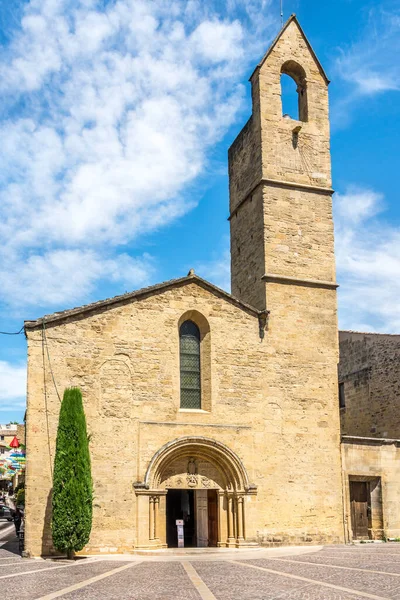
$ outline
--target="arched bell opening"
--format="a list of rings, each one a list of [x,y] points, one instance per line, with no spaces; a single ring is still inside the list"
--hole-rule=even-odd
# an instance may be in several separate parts
[[[307,86],[306,72],[302,66],[293,60],[288,60],[281,66],[281,84],[282,112],[284,117],[290,117],[296,120],[307,122],[309,119],[308,109]],[[288,86],[291,78],[293,86]],[[297,92],[297,97],[294,102],[294,96]]]
[[[255,486],[250,484],[245,468],[238,456],[222,443],[206,438],[193,436],[177,439],[163,446],[153,457],[148,466],[143,483],[135,486],[136,494],[143,499],[147,496],[148,506],[148,540],[142,540],[139,545],[147,547],[205,546],[230,547],[237,547],[245,544],[246,499],[248,495],[257,493]],[[147,513],[142,499],[139,520]]]

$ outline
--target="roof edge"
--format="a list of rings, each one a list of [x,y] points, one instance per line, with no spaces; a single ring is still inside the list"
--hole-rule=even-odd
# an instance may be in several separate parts
[[[347,330],[339,329],[339,334],[342,333],[346,334],[363,335],[386,336],[395,337],[400,337],[400,333],[377,332],[371,331],[367,331]]]
[[[261,311],[235,297],[227,292],[195,274],[189,274],[187,276],[170,280],[110,298],[60,312],[53,313],[34,320],[26,320],[24,323],[24,330],[32,330],[40,326],[51,324],[61,321],[71,317],[80,316],[98,309],[111,307],[130,300],[139,299],[148,295],[179,286],[194,283],[215,294],[221,296],[234,305],[252,314],[257,317],[265,313],[265,309]]]
[[[367,437],[352,435],[341,435],[341,439],[342,443],[361,443],[374,445],[396,444],[400,445],[400,439],[394,438],[387,438],[377,437],[375,438],[371,437]]]
[[[301,33],[306,43],[308,48],[316,63],[327,85],[329,85],[330,81],[326,74],[324,69],[310,43],[306,35],[299,22],[295,13],[293,13],[286,22],[281,29],[275,38],[269,48],[253,71],[249,79],[250,82],[252,78],[256,71],[260,69],[263,65],[279,40],[288,27],[292,22],[295,22]]]

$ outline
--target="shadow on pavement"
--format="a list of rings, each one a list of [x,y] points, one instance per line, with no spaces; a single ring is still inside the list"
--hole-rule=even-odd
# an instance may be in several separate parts
[[[11,539],[1,546],[1,550],[20,556],[19,547],[19,541],[18,537],[14,535]]]

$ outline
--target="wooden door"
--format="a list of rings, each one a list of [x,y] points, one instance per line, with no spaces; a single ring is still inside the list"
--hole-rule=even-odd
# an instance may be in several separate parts
[[[212,547],[216,547],[218,540],[218,503],[217,494],[216,490],[208,490],[208,546]]]
[[[350,481],[350,491],[351,513],[353,536],[354,539],[368,539],[368,494],[369,496],[368,482]]]
[[[195,494],[196,496],[196,523],[197,543],[197,547],[208,547],[208,501],[207,490],[196,490]]]

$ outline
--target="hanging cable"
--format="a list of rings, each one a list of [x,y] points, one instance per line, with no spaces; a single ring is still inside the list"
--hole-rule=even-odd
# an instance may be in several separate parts
[[[7,335],[18,335],[22,333],[24,329],[24,326],[22,326],[20,330],[16,332],[10,332],[0,331],[0,334]]]
[[[45,353],[44,348],[45,350],[45,331],[43,327],[42,334],[42,350],[43,372],[43,383],[45,406],[46,423],[47,433],[47,438],[49,457],[49,463],[50,469],[51,479],[53,479],[53,473],[52,458],[50,437],[49,424],[48,402],[47,393],[46,376]]]
[[[47,341],[45,325],[45,321],[43,319],[42,325],[43,325],[42,329],[43,339],[46,349],[48,361],[50,371],[54,387],[56,391],[59,402],[61,403],[61,399],[55,380],[51,364],[48,345]]]

